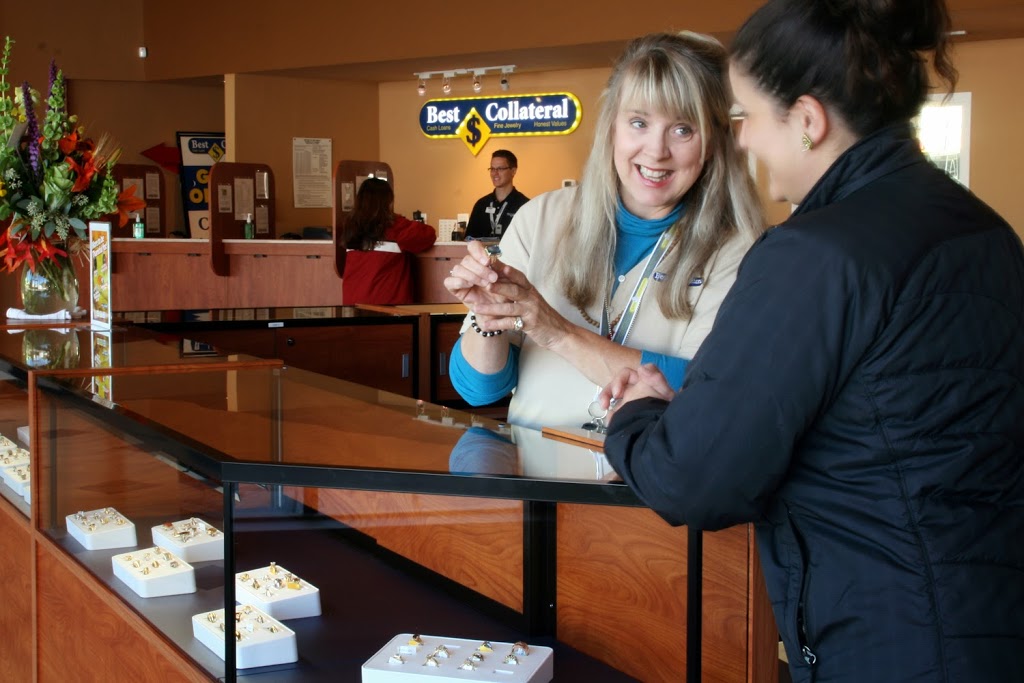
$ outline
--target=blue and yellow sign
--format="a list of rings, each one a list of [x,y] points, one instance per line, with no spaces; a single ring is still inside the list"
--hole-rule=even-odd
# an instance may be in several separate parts
[[[582,115],[582,108],[577,98],[572,93],[544,93],[486,97],[436,99],[427,101],[420,110],[420,124],[422,132],[429,138],[460,138],[474,155],[478,154],[490,137],[509,137],[571,134],[578,126]]]

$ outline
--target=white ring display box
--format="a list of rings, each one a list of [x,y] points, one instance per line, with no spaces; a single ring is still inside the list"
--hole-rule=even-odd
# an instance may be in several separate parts
[[[510,643],[410,634],[397,635],[362,666],[362,683],[414,683],[421,681],[458,683],[467,681],[488,682],[501,681],[509,683],[547,683],[553,679],[553,652],[551,648],[532,645],[522,642]]]
[[[196,638],[221,658],[225,658],[225,636],[234,639],[236,646],[236,666],[241,669],[296,662],[298,658],[295,632],[252,605],[242,605],[235,608],[235,621],[233,625],[224,623],[224,609],[199,614],[192,616],[193,632]]]
[[[66,517],[67,530],[70,535],[88,550],[112,549],[126,547],[132,547],[137,545],[135,525],[112,507],[88,511],[80,511]]]
[[[199,518],[192,518],[175,522],[169,522],[152,527],[152,538],[155,545],[166,548],[187,562],[197,562],[222,560],[224,555],[224,533]]]
[[[146,598],[192,593],[196,592],[195,572],[191,565],[161,547],[153,547],[112,556],[113,574],[141,597]]]
[[[10,448],[0,446],[0,465],[6,466],[21,465],[27,465],[30,460],[29,451],[23,448],[17,447],[16,445]],[[12,443],[5,437],[1,437],[8,443]]]
[[[0,435],[0,478],[18,495],[30,500],[31,485],[30,455],[27,450],[19,447],[6,437]]]
[[[283,620],[317,616],[321,614],[321,606],[319,589],[273,562],[268,566],[236,574],[236,590],[237,602],[254,605],[276,619]]]
[[[30,497],[31,483],[31,470],[27,463],[6,467],[0,470],[0,475],[5,483],[18,495],[24,498]]]

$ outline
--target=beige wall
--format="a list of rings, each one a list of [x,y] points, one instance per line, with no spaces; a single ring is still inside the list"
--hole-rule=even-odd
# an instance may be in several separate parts
[[[243,75],[233,75],[226,78],[226,88],[228,119],[225,126],[229,160],[240,162],[266,163],[273,169],[276,187],[276,234],[297,230],[305,226],[332,226],[331,209],[297,209],[293,207],[292,166],[292,137],[332,138],[333,169],[341,159],[379,160],[379,133],[378,86],[372,83],[350,82]]]
[[[965,43],[958,46],[954,59],[961,75],[957,91],[972,93],[970,173],[971,190],[996,210],[1024,237],[1024,176],[1020,169],[1020,161],[1024,156],[1024,129],[1019,122],[1024,106],[1024,90],[1021,86],[1019,70],[1024,63],[1024,39]]]
[[[115,81],[76,81],[69,85],[69,104],[71,112],[77,114],[88,135],[95,138],[106,132],[122,151],[121,160],[126,163],[154,163],[141,155],[142,151],[159,144],[176,146],[176,131],[221,131],[224,124],[224,100],[222,87]],[[180,183],[177,173],[163,171],[167,211],[165,223],[169,231],[183,227]]]
[[[385,83],[380,86],[380,158],[391,165],[395,175],[396,211],[408,215],[414,210],[426,211],[430,223],[436,226],[439,218],[455,218],[457,213],[468,213],[477,199],[494,189],[485,170],[489,165],[491,152],[504,148],[511,150],[520,161],[515,186],[530,197],[561,186],[562,179],[579,179],[583,162],[589,153],[598,98],[608,75],[607,69],[589,69],[544,73],[514,75],[511,80],[512,89],[507,93],[500,92],[496,76],[485,77],[483,95],[571,91],[580,101],[583,114],[579,128],[568,136],[492,137],[475,158],[460,139],[429,139],[419,129],[418,114],[425,101],[433,97],[442,97],[436,78],[428,84],[432,87],[425,98],[417,95],[414,80],[400,83]],[[450,97],[472,97],[471,78],[456,78]]]

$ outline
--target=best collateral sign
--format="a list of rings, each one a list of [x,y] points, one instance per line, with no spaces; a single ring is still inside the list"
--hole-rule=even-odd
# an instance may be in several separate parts
[[[578,126],[582,115],[582,108],[577,98],[572,93],[544,93],[486,97],[436,99],[427,101],[420,110],[420,128],[428,138],[461,138],[473,154],[477,155],[490,137],[509,137],[571,134]]]

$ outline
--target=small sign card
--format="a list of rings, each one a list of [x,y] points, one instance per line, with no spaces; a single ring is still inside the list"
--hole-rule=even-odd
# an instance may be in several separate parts
[[[111,224],[107,222],[90,221],[89,226],[90,282],[91,322],[94,328],[103,329],[110,329],[112,319],[111,296],[111,271],[110,267],[111,245],[110,237],[111,233]]]

